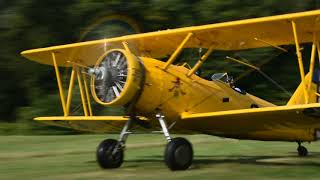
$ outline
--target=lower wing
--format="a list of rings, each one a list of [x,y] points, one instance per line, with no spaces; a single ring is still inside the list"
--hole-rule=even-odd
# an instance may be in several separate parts
[[[220,132],[226,131],[231,132],[239,132],[258,131],[263,130],[286,129],[320,128],[320,103],[309,104],[288,106],[282,106],[259,108],[224,111],[204,113],[200,113],[192,114],[183,113],[181,116],[182,121],[188,128],[205,133]]]
[[[118,133],[129,119],[129,117],[127,116],[52,116],[50,117],[40,117],[34,118],[34,120],[43,122],[44,123],[50,125],[64,127],[82,131],[86,131],[102,133]],[[141,122],[139,123],[147,123],[148,120],[145,118],[139,118]],[[143,130],[142,126],[137,126],[142,130]]]

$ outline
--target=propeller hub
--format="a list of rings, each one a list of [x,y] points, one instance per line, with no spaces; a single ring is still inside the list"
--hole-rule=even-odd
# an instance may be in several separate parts
[[[88,73],[92,75],[92,81],[93,85],[92,88],[92,92],[93,96],[98,103],[105,105],[124,105],[122,101],[127,101],[135,95],[140,88],[140,84],[142,77],[142,66],[137,57],[130,53],[121,49],[116,50],[112,50],[107,52],[99,58],[94,68],[89,69]],[[135,84],[136,85],[131,87],[131,84]]]

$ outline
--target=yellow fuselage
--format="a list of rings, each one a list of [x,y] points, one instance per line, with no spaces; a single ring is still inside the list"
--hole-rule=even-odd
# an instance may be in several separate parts
[[[167,121],[171,122],[179,120],[179,115],[185,112],[196,113],[209,112],[250,108],[254,103],[260,107],[275,106],[275,105],[249,94],[241,94],[233,89],[226,83],[218,80],[214,81],[209,81],[194,75],[187,77],[188,69],[182,66],[171,65],[167,70],[162,70],[163,62],[148,58],[142,58],[146,72],[145,73],[145,81],[142,93],[136,105],[136,107],[139,113],[149,118],[154,117],[154,114],[161,112],[166,115]]]
[[[195,75],[187,77],[189,70],[183,66],[172,65],[166,70],[162,69],[164,63],[154,59],[141,57],[145,68],[145,80],[141,95],[135,106],[137,114],[147,117],[156,127],[155,115],[160,112],[164,114],[168,125],[174,124],[172,131],[179,133],[202,133],[234,138],[241,139],[274,140],[282,140],[295,141],[298,137],[306,141],[310,141],[314,140],[314,136],[313,131],[296,129],[292,130],[284,129],[278,129],[275,127],[271,130],[250,132],[250,128],[246,129],[241,128],[235,131],[236,127],[229,127],[226,122],[222,122],[220,126],[214,126],[209,123],[198,122],[202,125],[196,126],[183,122],[179,119],[182,113],[199,113],[251,108],[256,106],[263,107],[276,106],[266,101],[249,94],[242,94],[231,88],[229,84],[218,80],[209,81]]]

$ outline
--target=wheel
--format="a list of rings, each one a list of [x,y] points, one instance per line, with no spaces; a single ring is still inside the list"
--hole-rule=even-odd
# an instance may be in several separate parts
[[[101,167],[105,169],[116,168],[120,167],[123,162],[124,155],[123,154],[123,150],[122,148],[118,148],[116,152],[113,154],[112,154],[118,143],[118,141],[113,139],[106,139],[100,143],[97,149],[96,155],[97,157],[97,161],[100,166]]]
[[[298,146],[297,151],[298,151],[298,155],[303,157],[308,155],[308,150],[303,146]]]
[[[192,162],[193,158],[193,151],[192,146],[190,142],[183,138],[173,138],[167,145],[165,151],[165,162],[169,169],[173,170],[183,170],[188,169]]]

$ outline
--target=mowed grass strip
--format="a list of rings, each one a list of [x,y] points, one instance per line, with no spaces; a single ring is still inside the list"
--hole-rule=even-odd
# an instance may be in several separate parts
[[[166,142],[163,136],[159,135],[133,135],[129,137],[125,154],[125,161],[120,169],[106,170],[100,169],[96,163],[95,152],[97,146],[104,138],[117,138],[119,135],[80,135],[70,136],[0,136],[0,179],[129,179],[197,179],[211,179],[215,178],[220,179],[285,179],[320,179],[320,143],[316,142],[311,144],[305,143],[310,153],[309,157],[301,158],[297,156],[295,143],[277,142],[242,141],[203,135],[192,135],[184,136],[192,142],[195,154],[194,163],[188,171],[172,172],[168,170],[163,161],[163,155]],[[173,135],[176,137],[182,135]]]

